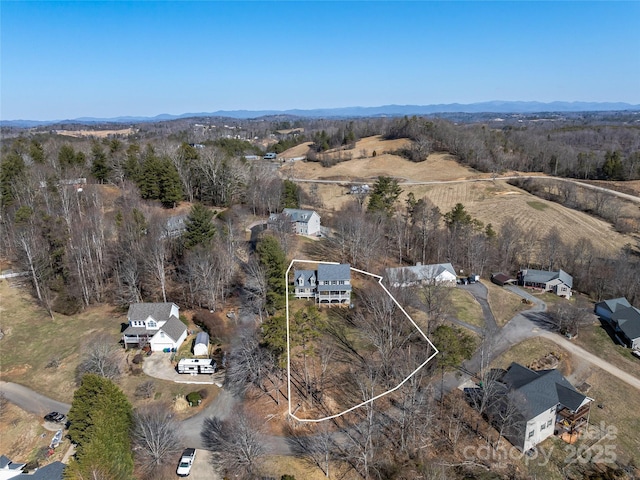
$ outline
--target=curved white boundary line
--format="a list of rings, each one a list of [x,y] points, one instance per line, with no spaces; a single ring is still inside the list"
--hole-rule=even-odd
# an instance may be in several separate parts
[[[289,301],[289,273],[294,263],[305,263],[320,264],[339,265],[339,262],[304,260],[293,259],[290,264],[285,273],[286,297],[286,325],[287,347],[287,385],[288,407],[288,414],[293,418],[300,422],[316,423],[336,418],[352,411],[397,390],[439,353],[438,349],[434,345],[390,292],[382,283],[382,277],[365,271],[350,267],[350,269],[359,273],[373,277],[378,279],[378,283],[389,296],[416,329],[431,346],[435,352],[395,387],[375,396],[340,413],[318,419],[302,419],[298,417],[292,412],[291,405],[291,372],[290,349]]]

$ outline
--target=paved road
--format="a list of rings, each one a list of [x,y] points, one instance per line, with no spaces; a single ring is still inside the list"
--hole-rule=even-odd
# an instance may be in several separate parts
[[[56,411],[62,413],[67,414],[70,408],[69,404],[62,403],[49,398],[21,385],[10,382],[0,381],[0,391],[5,395],[6,399],[26,411],[43,417],[43,416],[52,411]]]
[[[456,287],[465,290],[472,294],[472,295],[481,306],[485,323],[485,329],[489,335],[493,334],[499,330],[497,323],[489,305],[487,298],[488,296],[488,290],[486,286],[479,282],[465,285],[459,285]]]
[[[571,353],[588,362],[604,370],[628,384],[640,390],[640,379],[624,371],[587,351],[563,337],[559,335],[545,331],[539,335],[550,340],[557,344]]]

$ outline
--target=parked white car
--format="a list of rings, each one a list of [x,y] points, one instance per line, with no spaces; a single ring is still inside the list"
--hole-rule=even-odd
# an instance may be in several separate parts
[[[196,456],[196,450],[192,448],[186,448],[183,452],[179,463],[176,472],[178,476],[184,477],[189,475],[192,466]]]

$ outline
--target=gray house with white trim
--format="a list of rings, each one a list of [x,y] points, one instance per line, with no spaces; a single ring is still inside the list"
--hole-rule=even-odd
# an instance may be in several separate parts
[[[319,264],[317,270],[294,270],[294,294],[296,298],[314,299],[318,304],[350,304],[351,286],[350,264]]]
[[[549,271],[530,269],[523,269],[518,274],[518,283],[522,286],[541,289],[546,292],[552,292],[559,296],[570,298],[572,294],[573,277],[561,269],[557,271]]]
[[[625,297],[621,297],[598,302],[595,306],[595,312],[600,318],[608,323],[614,331],[619,343],[635,350],[640,350],[640,309],[632,306]]]
[[[516,411],[509,423],[509,428],[504,429],[504,435],[511,443],[522,451],[527,451],[555,433],[559,435],[565,434],[574,435],[580,432],[587,426],[592,399],[578,392],[564,376],[557,369],[535,371],[514,362],[499,380],[503,395],[511,395],[510,401],[515,402]],[[498,408],[505,403],[495,402],[493,408]]]
[[[418,264],[414,266],[410,266],[391,268],[386,268],[384,276],[390,286],[395,288],[400,287],[407,287],[417,285],[434,285],[455,286],[457,279],[455,270],[451,263],[442,263],[440,264],[430,264],[426,265]]]

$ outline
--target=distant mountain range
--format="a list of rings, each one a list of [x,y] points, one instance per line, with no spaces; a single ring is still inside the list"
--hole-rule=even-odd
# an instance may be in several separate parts
[[[635,105],[619,102],[552,102],[548,103],[519,101],[492,101],[468,104],[464,104],[400,105],[388,105],[376,107],[352,107],[317,109],[304,110],[300,109],[284,110],[239,110],[193,113],[186,113],[179,115],[161,114],[154,117],[126,116],[107,118],[84,117],[73,119],[44,121],[30,120],[0,120],[0,126],[32,127],[63,123],[78,123],[82,124],[105,123],[116,123],[125,124],[147,122],[155,122],[198,117],[222,117],[238,119],[245,119],[279,115],[289,115],[299,117],[317,118],[322,117],[367,117],[382,116],[431,115],[441,113],[476,113],[521,114],[543,113],[625,111],[640,111],[640,105]]]

